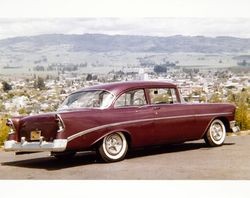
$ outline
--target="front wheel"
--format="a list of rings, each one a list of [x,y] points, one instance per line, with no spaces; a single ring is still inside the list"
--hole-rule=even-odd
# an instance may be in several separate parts
[[[210,146],[216,147],[214,146],[220,146],[224,143],[226,135],[225,125],[224,124],[221,120],[217,119],[215,119],[211,124],[204,138],[205,142]]]
[[[107,162],[114,162],[118,161],[123,160],[127,152],[128,148],[128,144],[126,139],[123,133],[119,132],[115,132],[115,133],[110,134],[103,138],[103,139],[98,149],[100,155],[103,160]]]

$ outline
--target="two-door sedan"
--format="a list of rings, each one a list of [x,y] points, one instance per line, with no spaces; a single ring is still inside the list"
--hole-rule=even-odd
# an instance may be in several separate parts
[[[7,124],[10,128],[8,138],[4,145],[5,151],[14,151],[18,153],[48,151],[56,157],[60,158],[71,157],[77,152],[81,151],[96,150],[103,160],[107,162],[114,162],[124,159],[129,148],[130,149],[155,145],[178,143],[193,140],[204,139],[209,146],[219,146],[223,144],[227,131],[237,131],[234,120],[235,106],[231,104],[190,104],[184,102],[176,86],[170,83],[153,81],[133,81],[131,82],[123,82],[99,85],[82,89],[69,95],[61,105],[57,112],[32,116],[16,117],[7,120]]]

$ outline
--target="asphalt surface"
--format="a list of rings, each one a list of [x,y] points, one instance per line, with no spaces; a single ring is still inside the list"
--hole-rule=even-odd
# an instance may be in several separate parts
[[[47,179],[51,180],[72,179],[76,180],[101,179],[124,179],[122,180],[131,179],[176,180],[218,180],[235,180],[250,179],[250,136],[233,136],[227,137],[224,145],[220,147],[210,148],[202,141],[187,142],[183,144],[148,148],[129,152],[125,160],[114,163],[104,163],[97,160],[95,153],[82,153],[78,154],[71,160],[62,161],[49,156],[49,153],[41,153],[22,155],[17,156],[13,153],[9,152],[0,151],[0,180],[9,179],[36,179],[40,180]]]

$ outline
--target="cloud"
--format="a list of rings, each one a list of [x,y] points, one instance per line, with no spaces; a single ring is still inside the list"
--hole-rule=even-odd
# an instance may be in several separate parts
[[[122,35],[136,35],[159,36],[167,36],[178,35],[195,36],[200,35],[213,37],[220,36],[229,36],[250,38],[250,18],[198,18],[176,17],[166,17],[164,18],[20,18],[0,18],[0,39],[19,36],[29,36],[43,34],[74,34],[95,33],[115,35],[119,34]]]

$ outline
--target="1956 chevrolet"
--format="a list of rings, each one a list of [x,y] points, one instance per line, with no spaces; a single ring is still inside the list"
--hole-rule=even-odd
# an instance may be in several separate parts
[[[237,128],[234,120],[235,106],[230,104],[191,104],[183,102],[176,85],[164,82],[148,81],[123,82],[100,85],[86,88],[75,92],[69,95],[59,108],[57,112],[32,116],[16,117],[7,120],[7,124],[10,128],[8,138],[4,145],[5,151],[14,151],[18,153],[30,152],[49,151],[54,156],[59,158],[72,156],[78,151],[96,150],[103,160],[107,162],[113,162],[121,160],[125,157],[128,149],[157,145],[175,143],[181,143],[186,141],[202,139],[210,146],[219,146],[223,144],[227,132],[231,131],[236,132]]]

